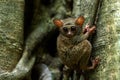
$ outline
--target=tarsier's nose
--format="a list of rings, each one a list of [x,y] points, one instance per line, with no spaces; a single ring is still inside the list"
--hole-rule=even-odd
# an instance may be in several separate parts
[[[72,32],[68,31],[68,35],[71,35],[71,33]]]
[[[70,31],[68,31],[67,35],[69,38],[72,37],[72,32]]]

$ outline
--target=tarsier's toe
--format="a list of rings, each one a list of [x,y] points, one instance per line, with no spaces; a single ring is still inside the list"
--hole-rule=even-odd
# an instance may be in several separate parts
[[[89,34],[93,34],[95,32],[96,28],[96,26],[91,27],[89,26],[91,25],[87,24],[84,29],[83,31],[84,35],[86,32],[89,32]]]
[[[99,56],[98,55],[95,59],[95,62],[99,64],[100,60]]]
[[[97,58],[96,56],[94,60],[92,60],[92,64],[94,65],[95,68],[100,62],[100,59],[98,55]]]

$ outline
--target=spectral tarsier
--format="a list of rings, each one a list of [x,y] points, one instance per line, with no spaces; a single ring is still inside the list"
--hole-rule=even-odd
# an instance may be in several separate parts
[[[69,18],[62,20],[58,19],[54,19],[53,21],[55,25],[59,28],[60,33],[57,39],[57,46],[58,54],[64,65],[67,66],[68,69],[72,71],[74,70],[75,71],[77,76],[76,80],[79,80],[80,78],[81,72],[83,72],[87,70],[94,69],[99,62],[99,60],[97,56],[93,61],[92,59],[92,66],[88,67],[88,63],[91,53],[92,48],[91,44],[87,39],[89,36],[90,35],[94,32],[96,27],[94,26],[90,28],[90,25],[85,25],[87,26],[83,29],[82,30],[82,26],[84,22],[84,20],[85,20],[83,16],[81,16],[76,19],[77,18]],[[70,74],[66,74],[66,78],[69,80]],[[84,79],[86,80],[85,77]]]

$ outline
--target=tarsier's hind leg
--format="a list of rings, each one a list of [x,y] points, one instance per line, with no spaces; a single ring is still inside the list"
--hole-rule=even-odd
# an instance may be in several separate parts
[[[63,80],[73,80],[73,71],[68,71],[64,73],[63,76]]]
[[[63,72],[63,80],[73,80],[73,76],[74,70],[64,67]]]
[[[89,77],[87,73],[85,72],[82,73],[84,80],[89,80]]]
[[[74,80],[80,80],[80,79],[82,72],[82,71],[77,72],[76,70],[76,79]]]
[[[99,56],[95,57],[95,59],[91,59],[92,65],[93,66],[87,67],[86,71],[87,69],[87,71],[95,69],[98,64],[99,64],[100,60]],[[88,76],[87,72],[83,72],[82,74],[84,78],[84,80],[89,80],[89,76]]]

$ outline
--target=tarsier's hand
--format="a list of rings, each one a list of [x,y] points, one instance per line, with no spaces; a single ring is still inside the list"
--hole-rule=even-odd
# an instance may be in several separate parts
[[[89,27],[91,26],[88,24],[87,24],[83,30],[84,35],[87,31],[90,35],[93,34],[95,32],[96,26]]]
[[[90,27],[90,25],[88,24],[85,26],[85,28],[83,29],[83,33],[84,33],[82,36],[80,36],[79,35],[78,36],[77,35],[73,39],[72,41],[73,44],[77,44],[80,43],[83,40],[87,39],[90,35],[92,35],[95,31],[96,28],[95,26]],[[84,34],[86,34],[85,36]],[[87,33],[87,34],[86,33]]]

